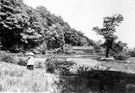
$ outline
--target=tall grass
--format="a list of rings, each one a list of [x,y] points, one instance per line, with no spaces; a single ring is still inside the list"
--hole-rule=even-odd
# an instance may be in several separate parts
[[[58,81],[59,80],[57,76],[53,74],[46,73],[46,71],[42,69],[43,70],[39,69],[38,69],[31,71],[28,70],[24,67],[19,66],[7,63],[5,63],[1,62],[0,67],[0,92],[42,92],[55,93],[59,93],[59,90],[56,84]]]
[[[16,55],[12,56],[14,55],[10,55],[7,53],[0,53],[0,61],[6,62],[7,63],[11,63],[23,66],[26,66],[27,62],[27,59],[25,58],[20,58]]]

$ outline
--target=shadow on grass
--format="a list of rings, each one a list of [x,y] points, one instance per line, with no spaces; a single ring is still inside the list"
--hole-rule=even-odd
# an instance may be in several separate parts
[[[61,86],[62,90],[61,92],[64,93],[72,93],[70,92],[75,93],[135,93],[135,74],[129,74],[121,72],[111,71],[95,70],[91,70],[87,71],[84,71],[86,72],[76,74],[68,75],[64,75],[60,76],[61,78],[59,85]]]

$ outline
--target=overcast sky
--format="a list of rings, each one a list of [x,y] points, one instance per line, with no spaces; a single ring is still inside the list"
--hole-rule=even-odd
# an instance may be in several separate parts
[[[48,10],[57,15],[62,16],[62,17],[64,20],[64,21],[68,22],[71,27],[76,29],[77,30],[81,31],[87,36],[91,39],[98,41],[101,37],[94,32],[92,31],[92,27],[97,26],[102,27],[103,19],[103,17],[115,15],[113,14],[121,14],[124,18],[124,20],[116,30],[116,35],[118,35],[119,40],[121,40],[124,42],[128,43],[128,46],[131,48],[135,47],[135,0],[23,0],[25,4],[26,4],[33,7],[34,8],[41,5],[46,7]]]

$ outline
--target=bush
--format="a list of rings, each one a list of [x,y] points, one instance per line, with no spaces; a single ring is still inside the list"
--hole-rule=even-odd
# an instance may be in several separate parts
[[[10,54],[2,53],[4,54],[0,56],[1,57],[1,61],[3,61],[7,63],[11,63],[16,64],[23,66],[26,66],[27,64],[27,59],[19,58],[18,57],[9,55]]]
[[[19,58],[18,65],[25,66],[27,65],[27,60],[25,59]]]
[[[56,48],[54,51],[54,53],[59,54],[63,53],[62,52],[62,49],[60,48]]]
[[[129,58],[129,57],[126,53],[122,52],[118,54],[113,57],[117,60],[125,60]]]
[[[9,63],[16,63],[16,61],[13,56],[7,55],[8,54],[3,54],[2,58],[1,56],[1,61],[3,61]]]
[[[63,47],[63,52],[66,54],[70,54],[74,51],[72,51],[72,46],[67,44],[66,43]]]
[[[130,53],[131,57],[135,57],[135,51],[133,51]]]
[[[77,69],[77,74],[81,77],[87,77],[88,75],[87,71],[88,73],[91,69],[92,71],[92,68],[87,66],[82,65],[84,66],[79,66]]]
[[[54,71],[57,71],[61,73],[62,74],[69,74],[70,73],[70,69],[73,68],[71,67],[77,64],[71,61],[67,61],[66,59],[60,59],[62,60],[59,59],[58,61],[58,59],[54,57],[51,57],[47,59],[45,63],[45,65],[47,69],[46,68],[47,72],[54,73],[56,72]]]

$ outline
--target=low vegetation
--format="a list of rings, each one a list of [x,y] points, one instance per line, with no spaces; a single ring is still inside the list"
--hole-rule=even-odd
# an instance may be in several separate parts
[[[8,63],[17,64],[22,66],[26,66],[27,64],[27,58],[18,58],[20,57],[10,55],[6,53],[3,53],[1,56],[1,61]]]
[[[66,93],[74,92],[72,93],[76,92],[75,93],[77,92],[82,93],[134,93],[135,89],[134,87],[135,85],[134,79],[135,81],[135,75],[133,74],[129,74],[121,72],[110,71],[104,70],[98,70],[100,69],[96,70],[88,70],[84,69],[86,70],[82,71],[75,75],[69,76],[61,76],[61,84],[63,88],[62,89],[62,93],[68,92]]]
[[[0,64],[0,92],[40,92],[55,93],[59,93],[59,91],[58,91],[56,83],[58,82],[58,78],[57,76],[52,74],[46,73],[46,71],[42,69],[43,70],[39,69],[35,69],[34,71],[30,71],[25,68],[27,67],[24,67],[8,63],[2,62]]]
[[[129,53],[131,57],[135,57],[135,47],[134,50],[130,51]]]
[[[54,57],[51,57],[47,59],[45,63],[46,69],[47,71],[51,73],[55,73],[55,71],[58,71],[60,75],[61,73],[61,75],[65,74],[68,75],[66,74],[70,74],[70,69],[75,65],[77,64],[71,61],[67,61],[66,58],[62,58],[61,60],[59,59],[58,61],[58,59]]]
[[[121,53],[115,55],[114,58],[117,60],[127,60],[130,56],[123,52],[119,52]]]

